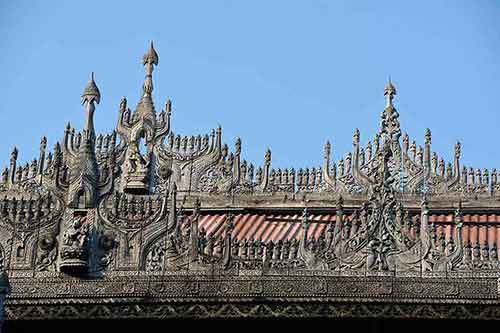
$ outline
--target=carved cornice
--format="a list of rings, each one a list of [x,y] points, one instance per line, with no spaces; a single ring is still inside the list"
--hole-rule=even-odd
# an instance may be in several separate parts
[[[142,298],[164,302],[183,302],[197,301],[212,302],[220,300],[243,300],[258,303],[260,299],[289,301],[300,300],[319,300],[335,302],[350,301],[431,302],[472,303],[489,301],[498,302],[498,279],[494,277],[442,277],[430,276],[426,277],[356,276],[327,276],[317,271],[308,276],[298,276],[270,275],[264,276],[198,275],[194,273],[182,275],[144,276],[133,275],[125,277],[115,277],[102,280],[87,280],[63,278],[22,278],[11,279],[11,293],[7,299],[7,304],[20,304],[28,302],[41,302],[62,304],[74,301],[81,303],[90,303],[111,298],[133,299]],[[323,275],[311,275],[315,273]]]

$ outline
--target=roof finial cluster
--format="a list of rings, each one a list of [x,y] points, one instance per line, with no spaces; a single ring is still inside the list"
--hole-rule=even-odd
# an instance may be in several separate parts
[[[146,53],[143,57],[143,64],[146,68],[146,75],[145,80],[143,86],[143,96],[150,96],[153,90],[152,76],[153,68],[154,70],[154,65],[158,65],[158,55],[155,50],[153,45],[153,41],[151,41],[150,47]]]
[[[386,107],[392,107],[392,101],[394,97],[396,94],[396,89],[392,83],[391,80],[390,76],[387,84],[384,89],[384,96],[386,96]]]

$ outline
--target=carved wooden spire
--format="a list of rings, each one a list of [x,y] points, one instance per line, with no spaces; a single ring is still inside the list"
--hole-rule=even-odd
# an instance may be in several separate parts
[[[82,103],[85,107],[85,118],[82,142],[79,143],[75,157],[70,166],[70,181],[68,193],[68,206],[75,208],[92,208],[96,203],[98,194],[97,185],[99,175],[95,152],[95,134],[93,122],[93,114],[95,110],[95,103],[100,103],[100,92],[94,80],[94,73],[92,72],[90,79],[84,90],[81,99]],[[67,140],[67,134],[64,139]]]
[[[396,89],[392,83],[390,76],[387,84],[384,89],[384,96],[386,96],[386,108],[388,107],[392,107],[392,99],[393,101],[395,94],[396,96]]]
[[[94,80],[94,72],[92,72],[90,79],[85,88],[81,97],[82,106],[83,104],[86,108],[86,111],[84,127],[83,129],[85,134],[87,135],[89,139],[95,137],[94,127],[93,122],[93,114],[95,110],[94,102],[98,104],[100,103],[100,92]]]
[[[95,82],[94,73],[95,72],[91,72],[91,75],[89,81],[84,89],[84,91],[81,98],[82,98],[82,105],[86,102],[91,103],[95,101],[98,105],[100,102],[100,92]]]
[[[153,45],[153,41],[151,41],[150,47],[146,53],[143,57],[143,64],[146,70],[146,75],[145,80],[143,86],[143,96],[150,95],[153,90],[152,73],[154,69],[154,65],[158,65],[158,55],[155,50]]]
[[[18,151],[17,147],[14,147],[11,153],[9,169],[9,173],[8,178],[9,183],[14,183],[15,179],[16,166],[17,162],[18,155]]]
[[[40,141],[40,150],[38,164],[37,170],[37,174],[41,175],[43,172],[44,167],[45,155],[47,144],[47,138],[44,136],[43,136]]]
[[[150,46],[146,53],[143,57],[142,62],[145,67],[146,74],[145,75],[145,79],[143,85],[143,92],[142,97],[138,104],[136,109],[136,113],[133,118],[138,119],[149,119],[150,124],[154,124],[156,119],[155,112],[154,104],[152,98],[153,85],[152,76],[153,71],[155,65],[158,65],[158,56],[153,46],[152,40]]]
[[[399,118],[399,114],[392,104],[393,99],[396,94],[396,90],[389,77],[389,81],[384,89],[384,95],[386,98],[386,105],[381,115],[380,129],[379,132],[383,143],[388,139],[392,139],[393,141],[397,141],[401,134],[400,126],[398,118]]]

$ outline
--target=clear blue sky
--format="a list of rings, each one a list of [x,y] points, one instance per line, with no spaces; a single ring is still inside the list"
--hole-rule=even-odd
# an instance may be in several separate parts
[[[40,136],[47,135],[50,147],[61,138],[67,120],[79,129],[84,122],[80,96],[92,70],[103,97],[95,115],[96,131],[111,131],[115,126],[120,96],[126,96],[134,108],[140,96],[144,73],[140,60],[152,39],[159,54],[159,64],[154,73],[156,107],[159,112],[168,96],[173,100],[173,131],[183,134],[205,133],[220,123],[223,128],[223,137],[232,150],[236,136],[241,136],[243,157],[260,165],[267,147],[272,149],[274,167],[300,167],[321,165],[324,141],[331,140],[335,159],[351,150],[352,133],[358,126],[363,144],[375,134],[384,104],[383,89],[389,74],[398,89],[395,104],[399,111],[402,129],[421,144],[426,126],[432,130],[433,149],[450,161],[455,140],[462,141],[462,162],[475,167],[500,168],[500,141],[497,133],[500,126],[500,1],[161,1],[16,1],[0,0],[0,120],[1,126],[0,167],[7,166],[12,146],[18,145],[21,162],[37,157]]]

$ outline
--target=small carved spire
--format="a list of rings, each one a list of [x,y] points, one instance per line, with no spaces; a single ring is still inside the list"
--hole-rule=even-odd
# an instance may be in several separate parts
[[[165,111],[170,117],[172,110],[172,103],[170,99],[167,99],[165,106]]]
[[[403,151],[406,155],[407,154],[409,147],[409,137],[407,133],[404,133],[403,136]]]
[[[427,145],[431,144],[431,132],[429,128],[426,128],[425,133],[425,144]]]
[[[45,155],[47,143],[47,139],[44,135],[41,139],[40,144],[40,150],[38,164],[37,171],[38,169],[38,174],[43,174]]]
[[[127,109],[127,100],[125,96],[124,95],[121,99],[119,108],[120,110],[120,112],[124,113]]]
[[[351,168],[352,166],[351,162],[352,160],[352,154],[350,153],[348,153],[345,158],[345,169],[346,174],[350,174],[352,172]]]
[[[344,160],[342,159],[340,159],[338,163],[338,171],[339,177],[343,177],[344,175],[344,170],[345,172],[344,165]]]
[[[272,150],[268,149],[265,154],[264,165],[265,165],[269,166],[271,161],[271,151]]]
[[[98,88],[94,80],[94,74],[92,71],[91,77],[85,88],[81,98],[82,105],[86,106],[86,111],[84,127],[83,129],[86,140],[94,140],[95,136],[93,122],[93,114],[95,110],[94,102],[98,104],[100,103],[100,93]]]
[[[327,141],[324,146],[324,159],[329,160],[331,151],[331,145],[329,141]]]
[[[451,179],[453,174],[452,173],[452,168],[451,163],[448,163],[446,169],[446,179]]]
[[[15,182],[15,178],[16,166],[18,155],[18,151],[17,147],[14,147],[11,153],[10,161],[9,174],[9,178],[8,176],[9,181],[11,184]]]
[[[461,146],[460,142],[457,141],[456,145],[455,143],[454,156],[457,161],[460,157],[461,153]]]
[[[396,89],[392,83],[390,78],[390,76],[387,84],[384,89],[384,96],[386,96],[386,108],[388,107],[392,107],[392,99],[393,101],[395,94],[396,96]]]
[[[439,162],[439,175],[442,177],[444,177],[445,173],[445,163],[443,158],[441,158]]]
[[[4,168],[4,169],[1,176],[1,182],[4,184],[8,182],[8,168]]]
[[[235,143],[235,154],[238,155],[241,153],[241,139],[238,137],[237,136]]]
[[[380,147],[380,137],[379,133],[376,133],[373,141],[374,147],[374,155],[378,154]]]
[[[146,75],[145,80],[143,86],[143,95],[145,96],[149,95],[150,96],[153,90],[152,76],[153,68],[154,70],[154,65],[158,65],[158,56],[154,48],[152,40],[150,46],[150,47],[146,53],[143,57],[143,64],[146,68]]]
[[[98,105],[100,102],[100,92],[95,82],[94,76],[94,72],[91,72],[91,75],[89,81],[84,89],[83,93],[81,97],[82,104],[83,106],[86,102],[89,103],[96,102]]]
[[[417,156],[417,162],[421,165],[423,165],[423,150],[421,146],[418,147]]]
[[[366,160],[369,161],[371,160],[372,156],[372,146],[370,141],[369,140],[366,146],[365,153],[366,151]]]
[[[432,163],[431,166],[433,174],[435,174],[437,173],[438,161],[438,157],[436,152],[433,152],[431,160]]]
[[[416,142],[414,141],[413,140],[409,148],[410,152],[410,153],[411,158],[414,162],[416,158],[416,150],[417,152],[416,146]]]
[[[100,103],[100,93],[94,80],[94,73],[92,73],[90,80],[85,88],[81,98],[82,105],[85,105],[85,121],[82,133],[82,136],[78,135],[77,146],[78,152],[75,160],[70,166],[70,181],[68,193],[68,206],[75,208],[87,208],[94,207],[97,199],[97,183],[99,179],[99,174],[95,151],[95,134],[93,122],[93,114],[95,110],[95,103]],[[54,151],[55,156],[59,148],[59,142]],[[59,182],[58,175],[55,182]],[[62,145],[66,146],[65,141]]]
[[[360,132],[358,128],[357,127],[353,135],[353,145],[358,145],[359,143],[360,136]]]
[[[15,163],[17,160],[18,155],[18,151],[17,147],[14,147],[11,153],[10,161],[11,163]]]

